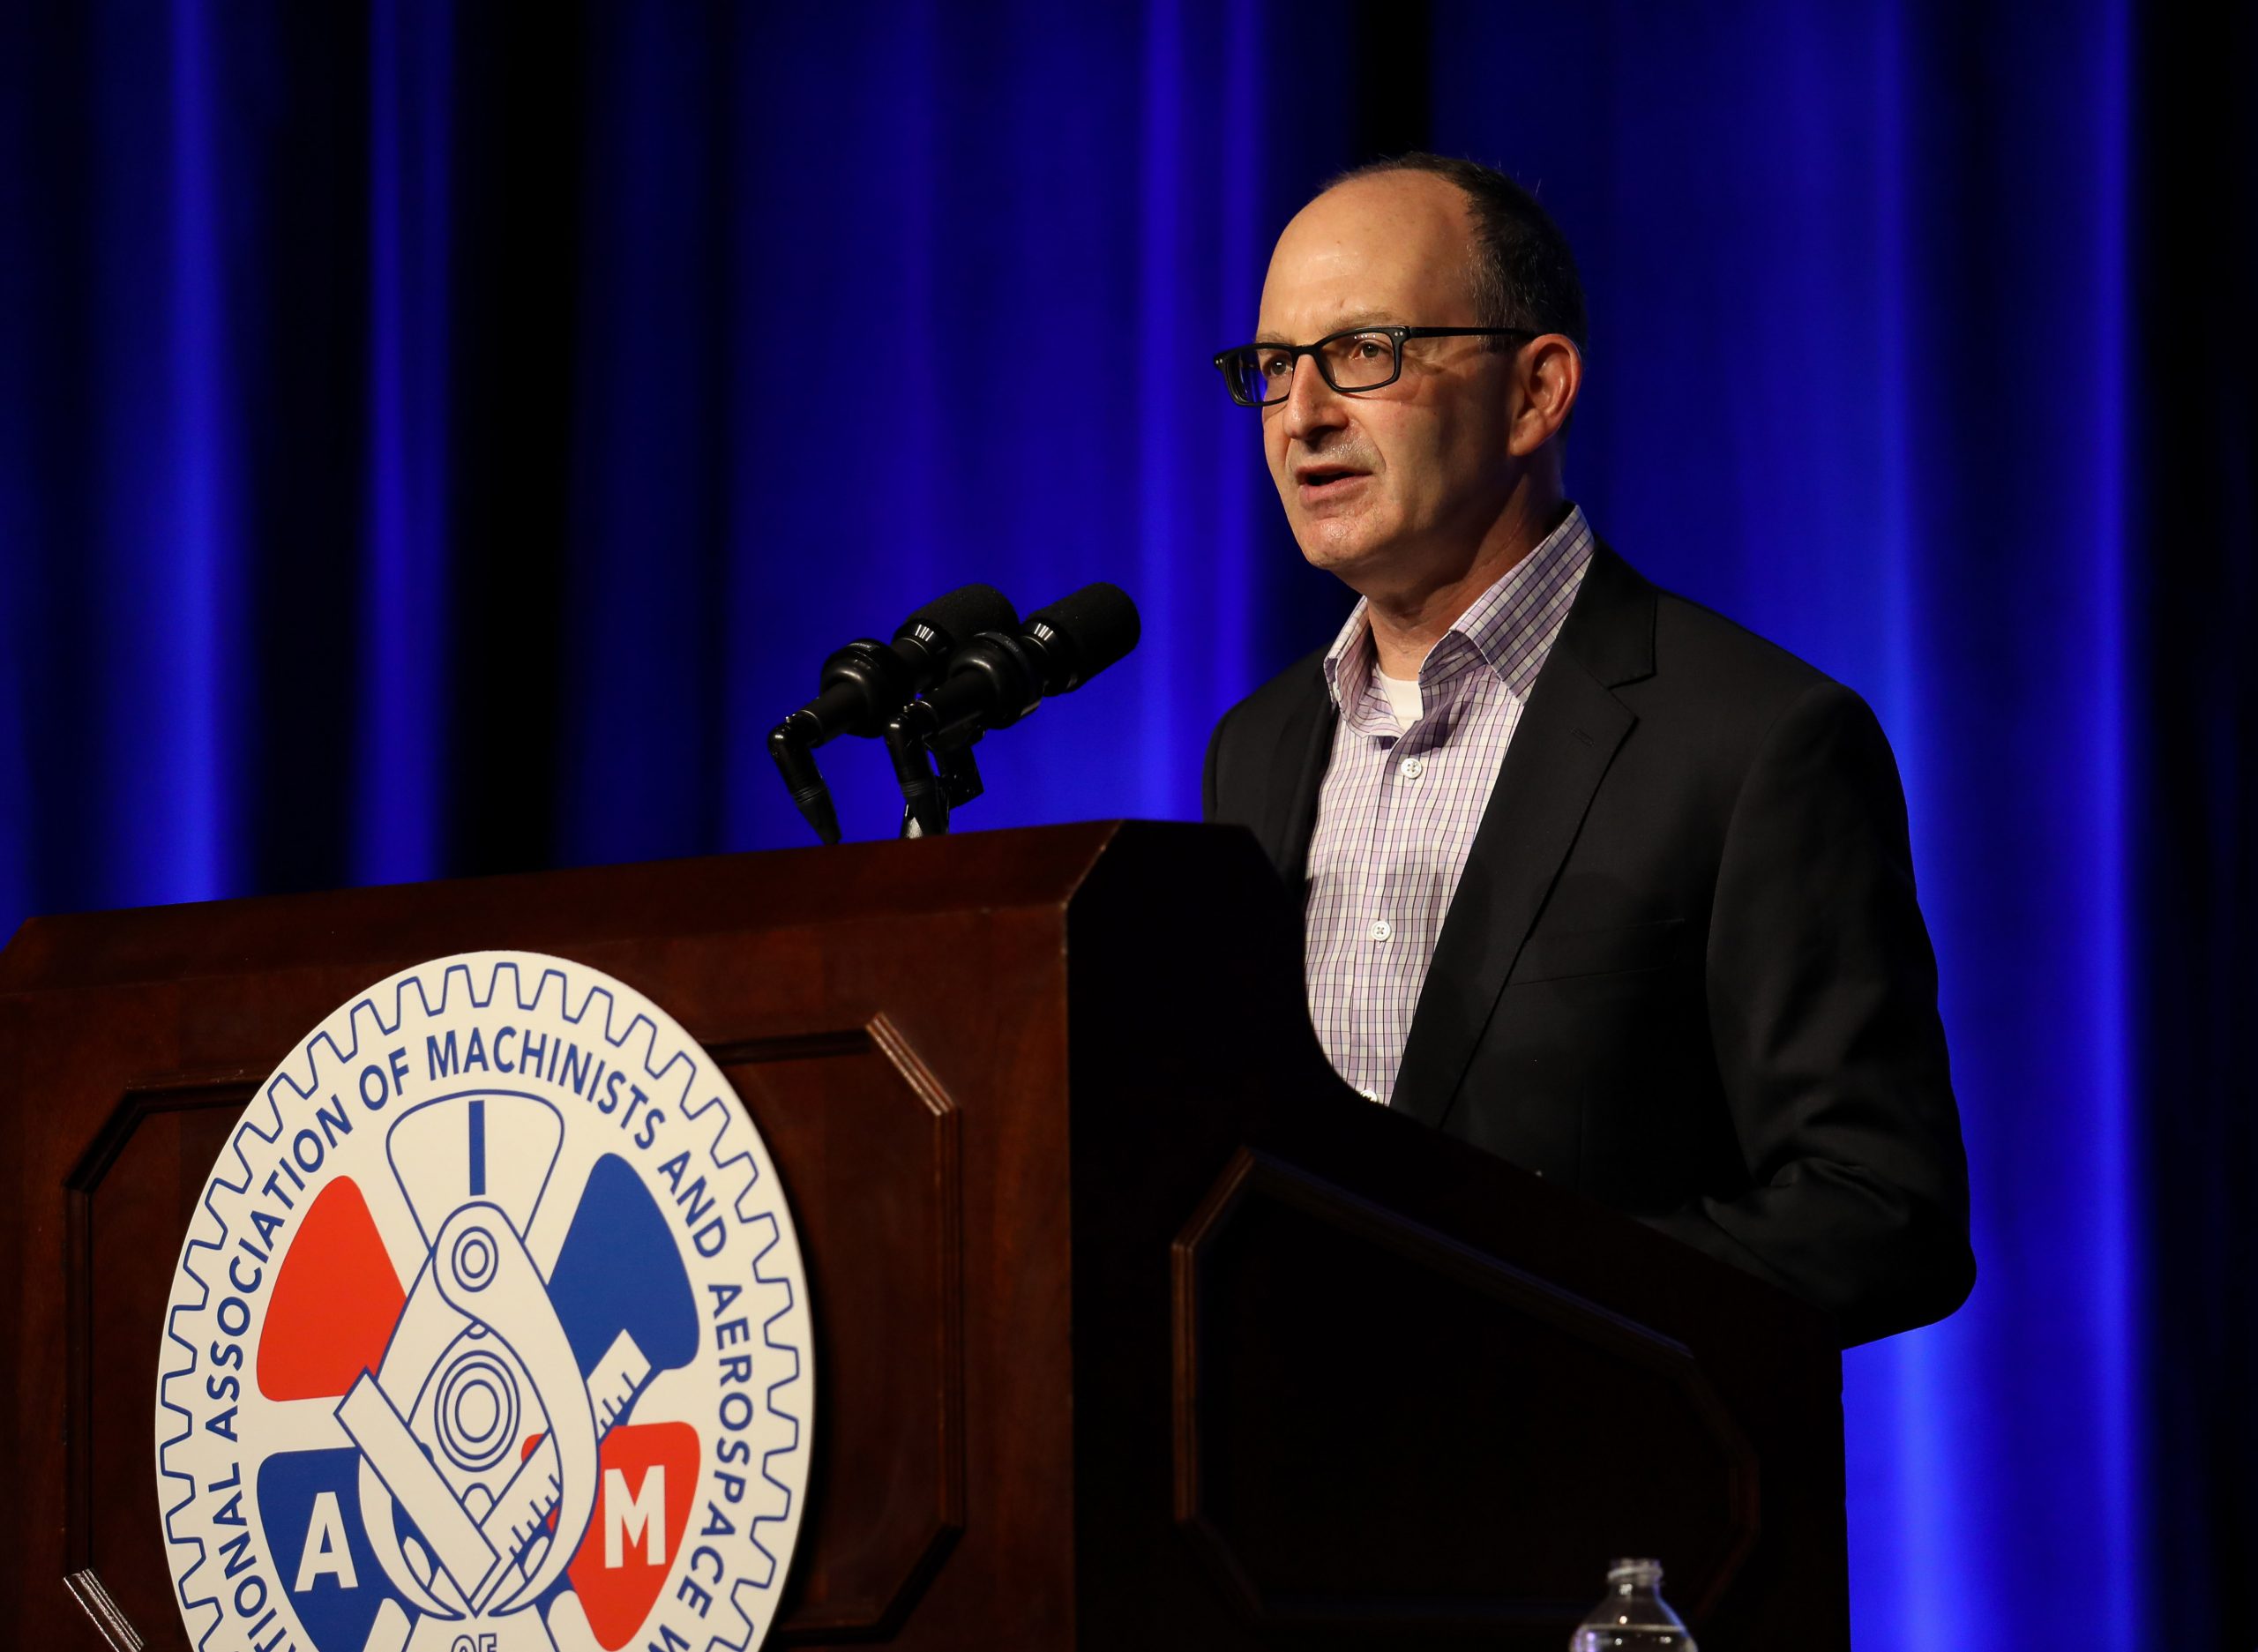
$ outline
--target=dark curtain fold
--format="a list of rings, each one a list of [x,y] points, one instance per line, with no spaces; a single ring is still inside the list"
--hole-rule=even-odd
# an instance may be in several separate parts
[[[2258,1644],[2258,1607],[2247,1581],[2258,1574],[2258,1091],[2250,1049],[2258,1013],[2258,678],[2248,663],[2258,620],[2258,19],[2247,7],[2215,18],[2160,7],[2142,15],[2138,80],[2141,198],[2133,295],[2138,328],[2138,617],[2144,668],[2136,842],[2141,895],[2140,1147],[2152,1211],[2144,1268],[2153,1291],[2143,1336],[2153,1371],[2149,1546],[2158,1603],[2154,1644],[2227,1647]]]

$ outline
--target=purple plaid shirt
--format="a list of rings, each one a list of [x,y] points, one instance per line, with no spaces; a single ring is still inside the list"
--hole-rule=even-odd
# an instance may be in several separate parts
[[[1377,676],[1365,603],[1358,602],[1322,664],[1339,717],[1310,856],[1306,916],[1305,977],[1313,1023],[1331,1065],[1370,1100],[1389,1101],[1427,968],[1527,697],[1559,633],[1592,555],[1593,535],[1578,506],[1558,528],[1476,600],[1428,654],[1418,672],[1423,714],[1407,729],[1400,726]]]

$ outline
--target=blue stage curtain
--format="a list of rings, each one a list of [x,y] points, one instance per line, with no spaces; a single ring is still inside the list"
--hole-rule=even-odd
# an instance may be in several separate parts
[[[1100,578],[1139,597],[1144,647],[1077,696],[980,747],[990,788],[960,826],[1196,811],[1202,742],[1223,706],[1332,631],[1349,599],[1298,563],[1259,460],[1253,417],[1229,405],[1208,355],[1249,335],[1271,237],[1324,176],[1384,146],[1417,141],[1502,164],[1539,190],[1579,249],[1594,336],[1569,480],[1601,532],[1647,573],[1771,635],[1868,696],[1903,766],[1973,1168],[1980,1284],[1952,1321],[1848,1356],[1845,1397],[1858,1644],[1876,1652],[1994,1641],[2103,1648],[2252,1642],[2253,1484],[2254,1133],[2239,1046],[2249,1001],[2252,691],[2227,663],[2251,633],[2249,117],[2192,140],[2174,102],[2248,101],[2250,25],[2216,40],[2136,21],[2128,2],[1521,6],[1235,0],[452,8],[436,0],[94,0],[0,14],[0,932],[28,913],[804,842],[761,744],[832,647],[975,578],[1032,607]],[[842,744],[821,753],[851,836],[888,835],[898,811],[878,752]],[[2162,213],[2163,180],[2201,167],[2224,182]]]

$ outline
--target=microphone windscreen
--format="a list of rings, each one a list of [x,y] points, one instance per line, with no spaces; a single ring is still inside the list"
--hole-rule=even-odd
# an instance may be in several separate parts
[[[1013,605],[999,590],[987,584],[974,583],[955,589],[923,605],[903,622],[896,635],[922,627],[941,633],[957,645],[984,631],[1015,632],[1020,623]]]
[[[1133,601],[1117,585],[1096,581],[1029,616],[1026,629],[1046,643],[1046,653],[1063,653],[1067,669],[1063,680],[1044,684],[1046,693],[1066,692],[1126,655],[1136,646],[1140,635],[1140,620]]]

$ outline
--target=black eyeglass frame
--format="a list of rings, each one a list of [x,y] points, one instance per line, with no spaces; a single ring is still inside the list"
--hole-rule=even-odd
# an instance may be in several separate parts
[[[1237,405],[1256,408],[1280,404],[1290,397],[1293,372],[1304,355],[1313,356],[1322,381],[1337,394],[1352,395],[1384,388],[1402,377],[1404,340],[1416,338],[1513,336],[1529,338],[1543,336],[1536,330],[1522,328],[1386,325],[1343,328],[1307,345],[1259,341],[1219,351],[1212,359]],[[1345,388],[1335,381],[1322,352],[1326,346],[1346,337],[1386,335],[1392,346],[1392,370],[1387,377],[1372,384]],[[1230,361],[1258,350],[1287,352],[1290,363],[1284,392],[1259,401],[1249,401],[1235,388]]]

